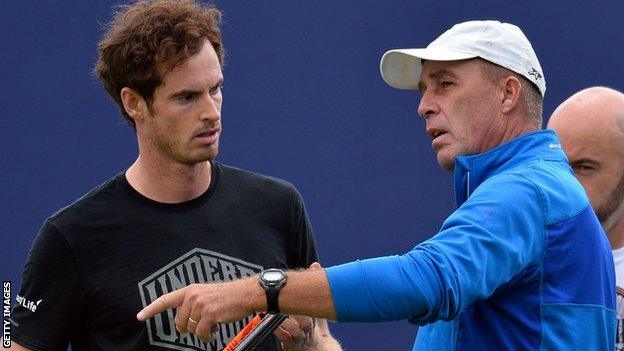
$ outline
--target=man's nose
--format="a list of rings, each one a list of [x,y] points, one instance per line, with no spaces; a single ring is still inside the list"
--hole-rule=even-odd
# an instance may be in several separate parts
[[[204,100],[205,102],[202,107],[202,111],[200,117],[202,120],[206,120],[217,121],[221,118],[221,96],[216,97],[209,94]]]
[[[437,113],[439,110],[439,106],[434,100],[430,93],[424,92],[422,94],[420,102],[418,108],[418,114],[422,117],[426,119],[430,117],[433,114]]]

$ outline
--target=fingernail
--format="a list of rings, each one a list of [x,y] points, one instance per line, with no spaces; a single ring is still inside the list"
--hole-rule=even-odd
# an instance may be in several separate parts
[[[138,313],[136,317],[137,317],[138,320],[143,321],[144,319],[144,314],[142,311]]]

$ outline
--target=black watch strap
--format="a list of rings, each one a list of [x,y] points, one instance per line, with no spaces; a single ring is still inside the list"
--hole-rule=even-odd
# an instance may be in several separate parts
[[[269,287],[269,288],[265,290],[266,294],[267,302],[267,312],[274,314],[276,314],[280,313],[278,299],[279,293],[279,289],[275,287]]]
[[[278,299],[279,293],[281,288],[286,284],[287,278],[286,274],[280,269],[271,268],[263,271],[259,276],[259,283],[265,291],[267,302],[267,310],[269,313],[276,314],[280,313],[280,307],[279,309]]]

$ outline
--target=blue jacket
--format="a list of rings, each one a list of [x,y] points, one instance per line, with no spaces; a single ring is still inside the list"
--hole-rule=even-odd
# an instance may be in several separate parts
[[[337,315],[339,321],[379,321],[407,319],[421,326],[413,350],[613,350],[615,339],[615,276],[610,246],[582,187],[573,176],[556,135],[551,131],[539,131],[526,134],[481,154],[457,157],[454,170],[457,210],[448,217],[438,234],[402,255],[363,260],[328,268],[327,273]]]

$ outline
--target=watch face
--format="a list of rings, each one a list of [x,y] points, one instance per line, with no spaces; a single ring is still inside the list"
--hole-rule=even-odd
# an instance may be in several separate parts
[[[283,278],[283,273],[279,271],[266,271],[263,275],[263,279],[267,281],[272,282],[278,281]]]

